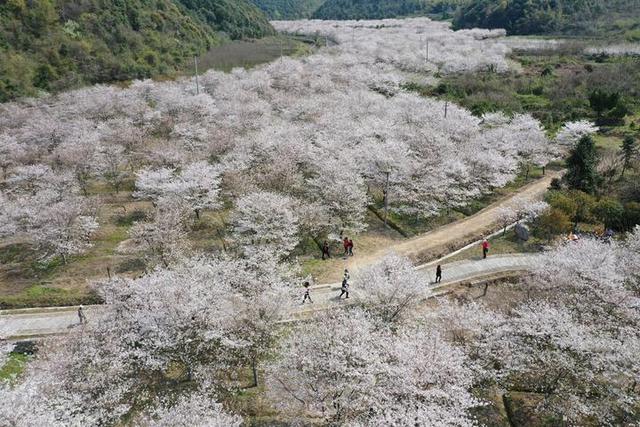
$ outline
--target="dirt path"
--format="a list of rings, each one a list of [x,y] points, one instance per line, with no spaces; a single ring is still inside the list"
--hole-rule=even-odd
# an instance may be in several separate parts
[[[408,257],[418,264],[422,264],[441,257],[459,249],[496,231],[499,227],[497,223],[498,209],[508,205],[513,198],[520,197],[531,199],[539,199],[543,197],[553,179],[561,176],[562,172],[558,171],[548,171],[545,177],[524,186],[511,195],[491,205],[471,216],[438,228],[425,234],[364,253],[358,251],[356,256],[346,259],[337,266],[332,264],[331,270],[321,276],[320,282],[338,281],[344,268],[354,270],[372,264],[390,252],[395,252]]]

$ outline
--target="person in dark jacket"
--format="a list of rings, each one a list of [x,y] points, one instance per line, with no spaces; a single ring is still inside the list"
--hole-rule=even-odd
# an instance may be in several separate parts
[[[436,272],[436,278],[435,283],[440,283],[442,279],[442,270],[441,265],[437,265]]]
[[[322,259],[324,260],[327,258],[331,258],[330,254],[330,250],[329,245],[327,241],[324,241],[324,242],[322,246]]]

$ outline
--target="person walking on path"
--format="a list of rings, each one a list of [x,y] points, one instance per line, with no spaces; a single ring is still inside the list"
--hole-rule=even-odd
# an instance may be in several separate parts
[[[79,324],[86,324],[86,317],[82,306],[79,306],[77,313],[79,320]]]
[[[489,251],[490,245],[487,239],[483,239],[482,245],[483,259],[486,259]]]
[[[348,279],[345,277],[342,282],[341,289],[341,293],[338,298],[339,299],[341,299],[343,295],[347,294],[346,295],[346,299],[349,299],[349,286]]]
[[[346,237],[344,237],[343,242],[344,251],[343,256],[346,257],[349,253],[349,239]]]
[[[327,258],[331,258],[330,254],[330,250],[329,245],[327,241],[324,241],[324,242],[322,246],[322,260],[325,260],[325,256]]]
[[[350,275],[348,269],[345,269],[344,272],[343,277],[343,281],[348,281],[350,279]]]
[[[302,303],[303,305],[307,300],[311,303],[313,303],[313,302],[310,296],[310,284],[307,280],[306,282],[304,282],[305,291],[304,296]]]
[[[353,252],[354,244],[352,239],[349,239],[348,242],[348,254],[349,256],[353,256],[354,255]]]
[[[442,280],[442,270],[441,265],[437,265],[436,272],[436,276],[435,283],[440,283]]]

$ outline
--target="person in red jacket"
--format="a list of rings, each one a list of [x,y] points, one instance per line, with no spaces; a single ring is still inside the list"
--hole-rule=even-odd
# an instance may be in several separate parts
[[[349,253],[349,239],[346,237],[344,237],[343,242],[344,251],[343,256],[346,257]]]
[[[483,259],[486,259],[489,251],[490,245],[487,239],[483,239],[482,245]]]

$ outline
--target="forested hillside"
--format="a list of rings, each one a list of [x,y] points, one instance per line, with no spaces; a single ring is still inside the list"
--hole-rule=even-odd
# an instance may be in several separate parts
[[[253,37],[261,37],[265,35],[273,33],[273,30],[264,14],[252,3],[246,0],[176,0],[197,15],[196,16],[216,29],[225,32],[232,38]]]
[[[270,19],[283,20],[303,19],[310,18],[313,14],[326,0],[252,0],[253,3],[265,12]]]
[[[598,35],[616,33],[629,39],[640,40],[640,0],[516,0],[505,2],[497,2],[493,0],[473,0],[458,10],[454,22],[455,28],[505,28],[511,34],[545,34],[562,33],[570,35]]]
[[[173,73],[190,57],[223,40],[226,36],[217,32],[225,32],[232,38],[246,36],[257,37],[273,31],[262,12],[244,0],[58,0],[9,0],[0,2],[0,98],[0,102],[18,97],[36,95],[39,90],[56,91],[85,84],[115,81]]]
[[[454,11],[457,5],[461,3],[461,0],[328,0],[314,13],[313,17],[319,19],[381,19],[417,15],[434,14],[446,16]]]

